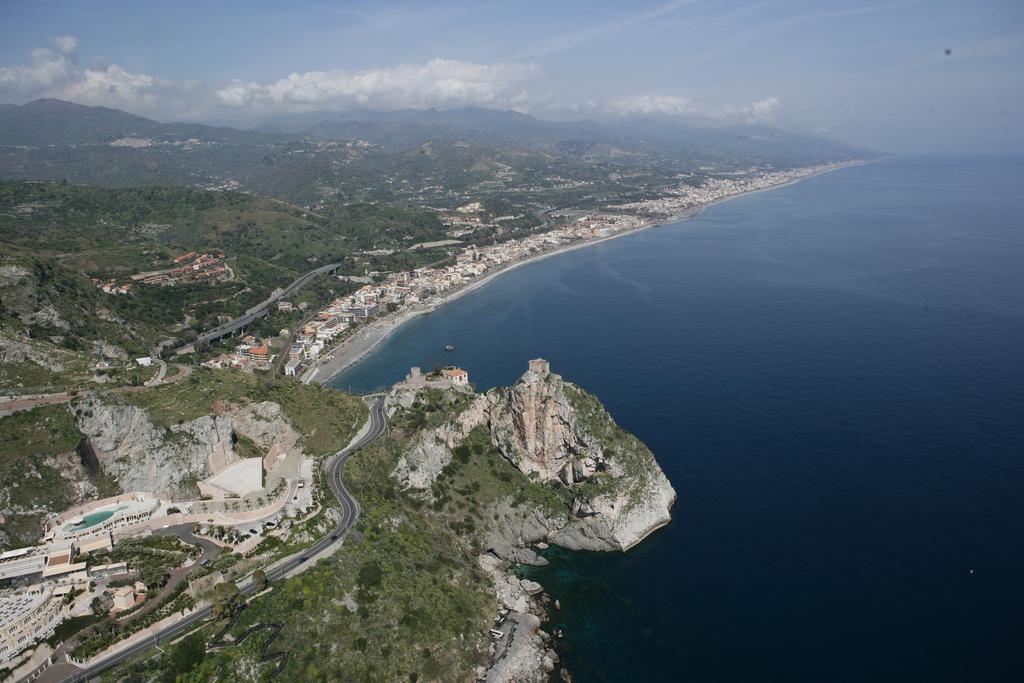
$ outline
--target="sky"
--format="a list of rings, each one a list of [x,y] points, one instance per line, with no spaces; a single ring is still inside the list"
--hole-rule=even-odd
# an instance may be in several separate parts
[[[44,96],[113,107],[165,121],[181,120],[252,125],[293,112],[475,106],[514,109],[544,118],[613,121],[624,117],[655,116],[708,125],[760,123],[896,153],[1022,153],[1024,145],[1024,0],[877,0],[812,2],[803,0],[674,0],[666,2],[437,0],[423,3],[146,0],[100,2],[96,0],[0,0],[0,102],[22,103]]]

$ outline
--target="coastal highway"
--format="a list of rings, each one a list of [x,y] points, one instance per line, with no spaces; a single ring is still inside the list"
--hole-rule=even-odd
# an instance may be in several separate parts
[[[278,581],[333,545],[340,544],[358,520],[359,510],[358,504],[342,483],[341,473],[345,463],[352,454],[380,437],[387,429],[387,421],[383,408],[383,397],[375,397],[369,407],[368,427],[363,435],[334,455],[327,465],[326,472],[331,490],[342,506],[343,515],[338,525],[327,535],[301,552],[265,571],[268,581]],[[195,628],[210,615],[211,607],[203,607],[128,647],[96,662],[63,679],[64,681],[77,683],[87,681],[103,672],[128,660],[160,642],[169,641]],[[238,587],[241,595],[247,597],[256,592],[255,583],[247,581]]]
[[[317,276],[335,270],[342,265],[342,262],[336,262],[312,270],[295,280],[284,289],[247,311],[243,315],[200,335],[194,340],[175,349],[176,353],[187,353],[189,349],[194,348],[195,344],[214,341],[242,329],[257,319],[267,314],[271,306],[278,301],[290,296],[302,288],[310,281]]]

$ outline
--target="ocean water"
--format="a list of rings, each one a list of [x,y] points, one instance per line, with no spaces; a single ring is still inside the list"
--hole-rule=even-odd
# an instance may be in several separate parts
[[[648,443],[679,494],[672,524],[626,555],[548,551],[551,564],[533,574],[563,606],[552,619],[564,632],[559,652],[578,681],[1024,681],[1024,159],[906,159],[846,169],[713,207],[695,220],[660,227],[531,264],[405,327],[371,357],[334,381],[362,390],[398,380],[410,366],[461,365],[480,389],[514,381],[534,356],[548,357],[553,370],[597,394],[618,422]]]

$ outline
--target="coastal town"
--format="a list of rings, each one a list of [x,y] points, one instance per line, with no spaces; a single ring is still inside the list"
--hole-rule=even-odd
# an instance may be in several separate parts
[[[683,182],[663,196],[639,202],[611,205],[597,211],[553,210],[546,216],[555,227],[520,238],[483,246],[469,245],[454,253],[451,265],[418,268],[380,275],[351,294],[335,299],[312,315],[297,332],[288,348],[284,375],[310,381],[316,379],[323,360],[333,360],[355,337],[355,332],[376,321],[387,323],[407,319],[409,315],[433,309],[447,299],[510,267],[534,258],[568,248],[607,239],[678,218],[694,215],[707,206],[731,197],[772,188],[848,165],[844,162],[788,170],[751,172],[734,178],[707,178],[698,187]],[[217,367],[233,367],[247,369],[267,369],[272,360],[270,340],[257,340],[250,335],[230,353],[222,354],[208,362]],[[479,203],[473,202],[461,206],[445,217],[458,228],[467,229],[480,223],[474,214],[480,209]],[[380,333],[370,336],[370,344],[351,355],[349,362],[357,359],[384,336]],[[282,301],[277,304],[279,311],[292,311],[292,302]],[[331,375],[344,367],[335,365],[331,367]],[[386,332],[391,333],[397,325],[389,324]]]

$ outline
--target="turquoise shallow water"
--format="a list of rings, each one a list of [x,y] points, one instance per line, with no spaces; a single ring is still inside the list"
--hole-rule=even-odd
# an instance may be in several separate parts
[[[119,507],[109,510],[95,512],[84,515],[80,523],[66,525],[65,531],[80,531],[97,525],[105,521],[114,515],[118,510],[123,509]]]
[[[531,357],[549,357],[554,370],[598,395],[616,419],[650,445],[680,495],[671,525],[625,556],[551,551],[551,565],[535,574],[564,608],[553,616],[565,633],[561,654],[578,680],[809,681],[1024,680],[1024,660],[1018,655],[1024,625],[1024,368],[1024,163],[1020,160],[908,160],[848,169],[713,207],[696,220],[650,230],[526,266],[404,328],[375,354],[335,381],[363,389],[398,380],[410,365],[460,364],[481,389],[514,381]]]

